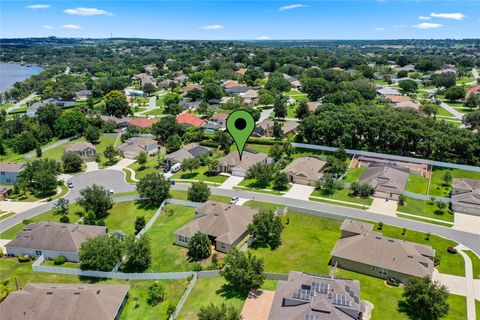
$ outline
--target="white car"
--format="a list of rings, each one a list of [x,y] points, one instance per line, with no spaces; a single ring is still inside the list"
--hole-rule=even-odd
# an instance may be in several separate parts
[[[73,188],[74,186],[73,182],[70,181],[68,182],[67,183],[68,188]]]
[[[112,189],[108,189],[109,194],[113,195],[114,194],[114,190]]]
[[[232,198],[230,202],[230,204],[236,204],[239,200],[239,198],[235,196],[233,197]]]

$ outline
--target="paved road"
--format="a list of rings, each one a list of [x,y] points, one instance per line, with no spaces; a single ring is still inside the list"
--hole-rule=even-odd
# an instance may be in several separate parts
[[[440,106],[450,113],[456,118],[460,120],[462,120],[464,115],[465,114],[463,114],[459,112],[454,108],[445,103],[446,102],[440,101]]]
[[[475,79],[476,79],[480,78],[480,76],[476,68],[473,68],[472,70],[472,74]]]
[[[269,109],[266,109],[261,111],[261,114],[259,120],[256,122],[259,123],[269,118],[273,111],[273,108]]]
[[[68,180],[74,183],[74,188],[64,197],[74,203],[79,196],[80,190],[88,186],[95,184],[103,186],[108,189],[113,189],[115,193],[135,191],[135,186],[126,183],[124,179],[124,172],[113,170],[99,170],[86,173],[80,174]],[[52,209],[55,201],[53,201],[10,217],[4,220],[0,221],[0,232],[1,232],[21,222],[25,219],[27,219]]]
[[[18,102],[14,104],[10,107],[6,109],[7,114],[8,113],[14,110],[19,108],[24,104],[32,100],[36,97],[36,92],[33,93],[27,97]]]

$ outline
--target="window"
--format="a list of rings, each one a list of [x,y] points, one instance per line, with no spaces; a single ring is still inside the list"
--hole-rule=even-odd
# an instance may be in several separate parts
[[[179,241],[182,242],[187,243],[188,242],[188,238],[184,236],[179,236]]]
[[[385,269],[381,268],[379,268],[379,274],[383,275],[387,275],[387,271]]]
[[[38,256],[42,255],[42,251],[37,250],[36,249],[35,254]]]

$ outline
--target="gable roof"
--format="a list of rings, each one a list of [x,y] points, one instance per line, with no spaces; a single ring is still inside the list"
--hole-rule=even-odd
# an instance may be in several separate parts
[[[142,128],[150,128],[154,123],[155,125],[156,121],[152,119],[144,118],[133,118],[128,121],[129,125],[130,125]]]
[[[368,184],[372,186],[376,190],[374,191],[387,192],[397,194],[402,194],[405,190],[406,185],[409,177],[409,169],[401,167],[387,165],[381,164],[372,164],[366,168],[359,181],[360,184]]]
[[[302,157],[295,159],[281,171],[289,175],[294,176],[305,178],[310,180],[315,181],[321,178],[323,173],[321,173],[327,162],[314,157],[310,157]]]
[[[29,283],[22,290],[18,290],[10,293],[0,305],[0,313],[3,320],[29,319],[44,320],[61,320],[65,319],[76,320],[91,320],[98,319],[113,320],[117,318],[122,307],[123,302],[129,290],[129,285],[84,284]]]
[[[195,143],[191,143],[182,147],[182,149],[178,150],[167,155],[166,155],[165,159],[167,159],[175,163],[181,163],[183,160],[192,158],[200,156],[211,151],[213,149],[212,148],[201,146]]]
[[[477,85],[473,87],[466,90],[466,93],[467,95],[473,93],[473,92],[477,92],[480,91],[480,85]]]
[[[453,188],[452,195],[451,199],[453,204],[465,205],[467,206],[478,207],[480,210],[480,180],[467,179],[463,179],[455,178],[453,181]]]
[[[67,145],[64,149],[65,152],[81,152],[85,150],[91,149],[95,150],[95,149],[94,145],[88,142],[74,142],[74,143]]]
[[[265,154],[260,152],[256,152],[251,150],[245,149],[242,156],[242,161],[239,157],[238,152],[234,151],[225,156],[220,160],[220,164],[223,166],[233,167],[242,169],[246,171],[252,166],[257,163],[263,161],[269,157]]]
[[[359,221],[350,219],[345,219],[341,226],[340,230],[358,234],[361,234],[365,232],[372,231],[374,225],[372,224]]]
[[[25,169],[28,166],[24,163],[16,162],[0,162],[0,172],[19,172]]]
[[[176,116],[176,122],[181,124],[194,126],[198,127],[202,125],[205,121],[201,119],[194,114],[190,113],[183,113]]]
[[[96,226],[75,224],[46,222],[39,223],[32,223],[27,226],[21,231],[17,233],[16,238],[7,243],[5,247],[11,247],[42,250],[77,253],[79,250],[81,245],[86,239],[106,234],[106,227],[102,226]]]
[[[192,221],[175,232],[176,235],[190,237],[199,231],[209,236],[216,238],[216,241],[228,244],[234,244],[247,230],[247,226],[253,221],[253,216],[257,211],[247,207],[228,204],[218,202],[208,201],[196,209],[196,218]]]

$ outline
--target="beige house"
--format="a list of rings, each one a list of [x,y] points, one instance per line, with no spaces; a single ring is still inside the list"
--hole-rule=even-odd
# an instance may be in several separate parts
[[[213,245],[217,251],[227,253],[231,247],[239,244],[248,234],[248,225],[253,221],[253,216],[257,211],[247,207],[228,204],[217,202],[208,201],[196,209],[194,220],[190,222],[175,232],[175,244],[186,247],[188,246],[188,242],[195,233],[200,232],[206,234],[211,240]]]
[[[318,158],[306,156],[307,157],[303,157],[295,159],[281,171],[284,172],[288,175],[290,182],[300,184],[313,186],[322,176],[322,172],[327,162]]]
[[[432,276],[434,265],[435,250],[430,246],[423,245],[415,243],[383,236],[379,233],[371,231],[374,225],[353,221],[347,218],[341,226],[342,236],[336,243],[331,252],[331,264],[338,267],[373,276],[386,279],[393,277],[405,283],[411,276],[418,277]]]
[[[119,150],[120,150],[124,158],[133,159],[137,158],[140,153],[143,152],[148,155],[154,155],[158,150],[158,141],[149,138],[139,137],[134,137],[127,140],[119,146]]]
[[[342,279],[338,279],[294,271],[290,271],[286,281],[278,281],[276,290],[268,320],[359,320],[369,318],[369,317],[364,318],[364,314],[366,310],[366,303],[360,299],[360,283],[358,280]]]
[[[94,161],[96,158],[96,149],[94,145],[88,142],[76,142],[66,146],[64,149],[64,153],[72,152],[77,154],[81,156],[85,161]]]
[[[462,179],[454,178],[453,181],[453,187],[451,199],[452,205],[452,209],[454,212],[463,213],[480,216],[480,180],[466,179]]]
[[[404,193],[406,185],[408,181],[410,172],[409,168],[380,164],[373,164],[366,168],[359,181],[360,184],[368,184],[374,188],[374,196],[380,198],[398,200],[400,195]]]
[[[186,159],[196,158],[205,154],[211,154],[212,148],[201,146],[195,143],[191,143],[182,147],[182,149],[176,151],[166,155],[165,160],[167,166],[171,166],[177,163],[182,163]]]
[[[252,166],[257,163],[269,163],[270,159],[266,154],[246,149],[243,153],[241,161],[237,151],[232,152],[225,156],[220,160],[221,171],[223,172],[230,173],[231,175],[244,177],[247,173],[248,169]]]
[[[16,256],[27,255],[33,257],[43,255],[47,259],[53,259],[58,256],[64,256],[67,261],[79,262],[79,250],[82,243],[87,239],[106,234],[106,227],[102,226],[97,226],[63,223],[43,222],[41,223],[32,223],[28,225],[21,231],[17,233],[15,239],[5,244],[6,254],[10,256]]]
[[[265,120],[257,124],[252,135],[255,137],[272,137],[273,135],[273,131],[274,121],[270,120]],[[291,134],[295,133],[296,130],[299,125],[299,123],[295,121],[282,121],[284,122],[279,122],[282,126],[282,128],[283,136],[286,137]]]
[[[62,283],[27,283],[23,289],[10,293],[0,305],[0,319],[5,320],[32,319],[39,320],[92,320],[96,319],[109,320],[115,320],[119,319],[128,298],[129,285],[121,285],[70,283],[66,284]]]

